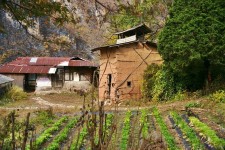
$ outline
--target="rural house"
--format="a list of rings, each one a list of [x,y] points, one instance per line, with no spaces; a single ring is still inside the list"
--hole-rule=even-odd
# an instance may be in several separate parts
[[[92,83],[92,77],[93,73],[96,68],[95,64],[87,60],[77,57],[18,57],[17,59],[4,65],[0,66],[0,73],[1,73],[14,79],[14,84],[15,84],[21,87],[26,91],[34,91],[38,92],[47,90],[58,89],[74,91],[81,90],[86,90],[90,87],[90,83]]]
[[[158,64],[162,64],[162,59],[157,50],[157,44],[145,40],[146,35],[152,31],[144,24],[142,24],[122,32],[115,33],[118,37],[116,44],[96,48],[91,51],[100,51],[100,60],[99,65],[100,63],[99,84],[99,100],[119,100],[134,99],[138,99],[142,97],[141,92],[141,88],[143,79],[143,75],[144,71],[147,67],[149,65],[153,63]]]
[[[0,97],[8,91],[12,86],[13,79],[11,78],[0,74]]]

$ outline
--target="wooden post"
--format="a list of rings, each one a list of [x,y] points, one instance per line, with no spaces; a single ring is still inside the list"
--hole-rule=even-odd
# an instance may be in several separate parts
[[[28,113],[27,116],[25,124],[24,137],[23,136],[22,150],[25,150],[26,146],[27,138],[28,138],[29,126],[29,121],[30,113]]]
[[[15,150],[16,145],[15,136],[15,112],[14,110],[11,114],[11,118],[12,126],[11,131],[12,129],[12,150]]]

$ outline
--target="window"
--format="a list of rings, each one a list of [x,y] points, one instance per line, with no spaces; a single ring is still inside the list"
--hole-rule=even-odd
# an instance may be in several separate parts
[[[65,69],[65,80],[68,81],[72,81],[73,79],[73,71],[72,73],[69,69]]]
[[[84,74],[80,74],[80,81],[88,81],[85,75]]]
[[[127,87],[131,87],[131,81],[127,81]]]
[[[37,80],[36,79],[36,74],[28,74],[28,80],[33,81]]]

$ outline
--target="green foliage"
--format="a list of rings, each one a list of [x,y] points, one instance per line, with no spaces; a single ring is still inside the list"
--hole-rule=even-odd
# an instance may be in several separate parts
[[[43,124],[41,125],[46,126],[52,123],[55,116],[54,115],[52,111],[52,108],[45,110],[40,110],[34,113],[38,116],[33,119],[33,117],[31,121],[33,124]]]
[[[185,99],[186,97],[187,99],[187,94],[184,92],[179,91],[174,95],[173,100],[176,101],[180,101]]]
[[[1,1],[0,4],[0,10],[5,10],[3,11],[7,12],[12,15],[13,19],[17,20],[24,28],[32,27],[35,24],[36,18],[45,16],[44,17],[48,16],[54,18],[54,21],[58,23],[58,24],[62,24],[66,21],[74,21],[73,17],[72,16],[69,12],[68,9],[59,2],[52,2],[44,0],[21,0],[18,2],[12,0],[9,0],[5,1]]]
[[[121,135],[122,133],[122,136],[120,145],[120,149],[123,150],[127,150],[129,136],[130,130],[131,124],[130,126],[131,111],[127,111],[126,114],[125,118],[123,123],[124,123],[122,131]]]
[[[172,150],[176,150],[179,148],[176,145],[174,137],[172,136],[168,129],[166,124],[163,120],[162,116],[161,115],[156,107],[154,107],[153,110],[153,114],[156,120],[157,124],[158,124],[163,137],[165,140],[167,144],[168,149]]]
[[[149,125],[147,117],[147,112],[149,112],[145,109],[142,109],[141,111],[140,124],[142,127],[141,134],[142,132],[142,137],[145,139],[149,138],[148,137],[148,129]]]
[[[174,75],[172,71],[165,68],[167,67],[163,66],[162,69],[157,72],[155,76],[155,81],[153,91],[152,90],[153,96],[153,100],[158,100],[160,101],[172,99],[174,95],[177,91],[180,91],[180,85],[176,84]]]
[[[171,112],[171,116],[172,116],[175,122],[178,126],[182,132],[183,134],[183,138],[184,136],[186,140],[189,141],[190,144],[192,148],[190,149],[192,149],[196,150],[194,149],[203,150],[204,148],[204,147],[201,143],[200,139],[197,136],[193,129],[190,127],[189,126],[176,112]]]
[[[223,102],[221,103],[225,103],[225,91],[223,90],[219,90],[217,91],[210,96],[210,100],[211,99],[216,102],[218,103]]]
[[[79,135],[76,139],[75,137],[71,145],[70,146],[70,150],[79,150],[81,147],[84,141],[84,140],[88,133],[87,131],[87,127],[83,127],[80,133],[79,134]]]
[[[111,27],[112,28],[117,31],[120,30],[124,30],[132,27],[143,22],[149,26],[152,26],[153,29],[158,31],[160,25],[158,24],[162,23],[162,19],[165,14],[166,17],[167,10],[167,6],[171,4],[171,0],[161,1],[163,0],[133,0],[128,3],[125,2],[121,0],[117,0],[118,8],[116,11],[112,11],[109,16]]]
[[[197,102],[190,102],[186,104],[185,107],[186,108],[199,107],[201,107],[201,103]]]
[[[53,150],[60,149],[60,144],[66,140],[71,129],[72,128],[76,125],[77,121],[77,118],[76,117],[72,119],[71,119],[65,127],[54,139],[48,146],[46,149],[47,150]]]
[[[49,128],[47,129],[36,139],[34,147],[37,149],[39,149],[42,144],[52,137],[53,133],[59,130],[62,125],[66,120],[67,122],[68,117],[65,116],[61,118],[56,122]],[[26,148],[27,150],[31,149],[30,148],[29,144]]]
[[[224,17],[225,9],[225,5],[224,1],[220,0],[197,0],[199,1],[191,0],[187,1],[179,0],[175,0],[174,4],[170,10],[169,18],[162,32],[160,33],[159,40],[158,50],[164,60],[164,62],[168,68],[173,70],[177,76],[184,80],[179,80],[177,81],[185,85],[185,88],[192,90],[198,90],[201,85],[207,85],[205,81],[211,82],[211,71],[215,65],[221,64],[225,64],[224,58],[225,38],[225,21]]]
[[[153,89],[155,84],[156,74],[159,71],[160,67],[156,64],[151,64],[151,66],[150,64],[144,72],[143,78],[142,91],[142,92],[144,99],[149,100],[151,100],[153,97]]]
[[[223,55],[225,43],[224,41],[225,37],[225,21],[224,17],[225,9],[225,3],[221,0],[217,0],[213,1],[209,0],[201,0],[197,1],[193,0],[187,1],[180,0],[176,0],[170,10],[170,16],[163,30],[160,35],[159,40],[159,51],[165,61],[170,64],[172,68],[179,70],[186,66],[189,66],[191,62],[197,60],[201,60],[203,61],[208,60],[212,63],[223,63]]]
[[[205,138],[206,138],[207,141],[211,144],[217,149],[219,150],[223,150],[225,147],[225,141],[224,139],[220,139],[216,134],[216,132],[209,127],[198,119],[194,117],[189,117],[190,121],[190,124],[194,126],[194,127],[199,133],[199,135]]]

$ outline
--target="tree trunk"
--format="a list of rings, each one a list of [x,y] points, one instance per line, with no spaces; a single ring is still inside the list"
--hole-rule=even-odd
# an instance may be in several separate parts
[[[204,60],[204,65],[206,70],[205,73],[206,73],[205,76],[205,92],[207,95],[210,89],[211,81],[211,76],[210,65],[210,61],[207,59]]]

